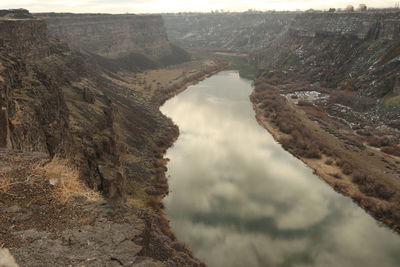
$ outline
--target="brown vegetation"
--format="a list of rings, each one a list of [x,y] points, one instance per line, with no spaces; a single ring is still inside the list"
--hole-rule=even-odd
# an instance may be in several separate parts
[[[296,156],[302,158],[322,158],[322,155],[329,157],[323,162],[327,165],[334,167],[333,164],[340,168],[341,172],[333,172],[328,175],[333,178],[348,181],[348,176],[360,191],[352,195],[353,199],[361,205],[371,211],[376,218],[384,218],[385,222],[397,224],[400,210],[394,208],[398,202],[395,191],[392,190],[389,185],[380,180],[376,177],[372,177],[366,174],[364,170],[360,170],[358,165],[324,144],[323,141],[319,140],[318,135],[304,124],[302,116],[288,103],[284,97],[280,95],[279,76],[275,76],[271,73],[255,80],[255,90],[251,98],[252,102],[258,105],[262,115],[270,122],[277,127],[280,132],[284,134],[278,139],[284,148]],[[358,110],[366,110],[375,102],[368,98],[359,96],[355,93],[350,91],[340,91],[333,94],[330,99],[331,103],[340,103]],[[369,144],[377,147],[381,147],[383,152],[398,155],[400,150],[398,145],[395,139],[380,135],[377,136],[377,131],[364,130],[362,135],[364,140]],[[313,118],[323,118],[323,115],[317,107],[311,107],[307,101],[298,104],[302,110],[313,115]],[[334,188],[342,192],[346,192],[343,184],[333,183]],[[377,208],[382,201],[388,204],[383,208]],[[273,78],[271,83],[269,78]]]
[[[299,100],[298,103],[299,106],[312,106],[314,105],[310,102],[305,100]]]
[[[355,172],[352,177],[352,181],[357,184],[361,192],[362,192],[368,196],[375,197],[384,200],[390,200],[395,194],[396,193],[383,184],[376,181],[376,179],[373,179],[369,176],[364,173],[360,172]]]
[[[340,160],[336,162],[336,165],[342,169],[343,174],[348,175],[352,174],[353,172],[354,166],[353,168],[352,164],[344,160]]]
[[[342,91],[337,91],[331,94],[329,100],[331,104],[336,103],[344,105],[352,108],[357,111],[365,111],[371,108],[376,103],[375,100],[369,97],[361,96],[356,93],[356,92],[345,90],[340,90]]]
[[[400,157],[400,145],[399,141],[392,138],[392,139],[385,136],[379,137],[381,136],[371,136],[373,135],[366,137],[366,142],[371,146],[378,148],[381,148],[381,151],[387,154],[388,154]]]
[[[396,156],[400,157],[400,146],[398,145],[396,146],[386,146],[381,149],[382,151],[382,152]]]
[[[296,155],[302,157],[318,159],[321,157],[323,145],[316,142],[313,134],[310,130],[303,126],[301,120],[293,114],[293,112],[285,105],[286,99],[282,96],[280,94],[278,87],[268,84],[269,80],[265,78],[260,78],[255,81],[255,89],[256,93],[254,97],[257,103],[260,103],[260,108],[264,109],[264,115],[270,118],[273,123],[279,128],[279,130],[287,135],[279,140],[283,147]],[[274,82],[278,82],[278,78],[275,77]]]

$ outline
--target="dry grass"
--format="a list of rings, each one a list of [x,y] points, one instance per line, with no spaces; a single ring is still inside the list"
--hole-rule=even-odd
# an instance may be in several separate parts
[[[79,171],[68,164],[65,160],[58,159],[54,159],[46,165],[42,166],[37,166],[36,171],[43,175],[44,179],[54,186],[55,190],[54,197],[62,203],[68,202],[77,198],[85,198],[85,200],[91,202],[99,200],[101,198],[100,193],[95,191],[91,189],[81,181],[79,175]]]
[[[8,176],[5,174],[0,174],[0,193],[7,194],[9,191],[12,185],[12,179]]]

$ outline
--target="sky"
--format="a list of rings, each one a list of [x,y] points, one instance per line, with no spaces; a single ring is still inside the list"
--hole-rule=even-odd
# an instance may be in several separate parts
[[[298,9],[305,10],[310,8],[319,9],[324,9],[332,7],[343,8],[350,4],[356,7],[361,3],[366,4],[370,7],[393,7],[398,0],[368,0],[362,1],[328,0],[323,1],[317,0],[0,0],[0,9],[19,8],[25,8],[32,12],[64,12],[87,13],[156,13],[197,11],[206,12],[214,10],[237,11],[245,11],[249,9],[264,10],[294,10]]]

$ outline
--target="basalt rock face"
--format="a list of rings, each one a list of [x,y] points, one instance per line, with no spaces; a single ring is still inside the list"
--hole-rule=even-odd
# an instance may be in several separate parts
[[[44,21],[30,17],[27,12],[0,11],[5,17],[0,17],[0,150],[4,151],[7,160],[2,159],[5,166],[12,169],[13,165],[5,161],[10,161],[14,164],[24,166],[23,158],[35,152],[50,160],[55,157],[65,159],[78,169],[81,177],[91,188],[100,191],[108,199],[106,217],[117,208],[135,188],[129,188],[138,185],[145,187],[154,184],[155,175],[160,179],[157,186],[162,186],[162,194],[166,194],[169,189],[164,178],[165,167],[160,148],[166,149],[178,134],[177,127],[158,110],[158,106],[131,89],[120,84],[121,78],[114,68],[109,58],[86,52],[72,51],[64,44],[50,34]],[[100,255],[94,265],[119,265],[115,259],[114,247],[120,252],[121,256],[131,259],[137,257],[148,259],[157,266],[178,266],[203,266],[176,239],[169,231],[168,224],[159,211],[146,206],[146,209],[133,207],[128,210],[122,208],[118,216],[124,223],[124,227],[101,217],[103,225],[99,227],[88,225],[85,231],[77,230],[78,235],[83,232],[87,234],[77,246],[71,250],[63,241],[43,245],[47,236],[46,232],[30,247],[22,248],[14,254],[21,266],[56,266],[82,263],[94,253],[99,256],[99,246],[107,250]],[[105,236],[108,240],[103,240],[105,228],[111,227],[116,226],[122,239],[117,244],[112,236]],[[98,245],[94,245],[90,251],[84,251],[83,256],[81,247],[96,231],[101,238],[95,238]],[[126,223],[132,215],[139,220],[143,232],[132,233],[136,222]],[[93,219],[98,220],[105,203],[93,209]],[[71,263],[70,252],[75,249],[80,262]],[[137,239],[128,241],[130,250],[119,244],[127,239],[123,236]],[[21,179],[28,182],[30,174],[24,174]],[[42,256],[47,253],[54,256]],[[27,15],[20,18],[20,13]],[[48,201],[49,206],[55,203]]]
[[[252,50],[266,47],[269,43],[276,38],[286,30],[297,13],[280,12],[274,13],[269,12],[263,13],[250,13],[230,13],[190,14],[181,14],[163,15],[168,34],[172,41],[176,42],[186,48],[200,48],[207,49],[228,50],[238,52],[248,52]]]
[[[66,43],[74,50],[82,50],[110,59],[127,67],[124,63],[128,60],[132,60],[138,65],[142,65],[143,68],[150,68],[155,66],[175,64],[189,60],[189,55],[183,50],[170,43],[167,36],[161,16],[153,15],[122,15],[96,14],[42,13],[36,15],[46,21],[50,33]]]
[[[333,90],[347,90],[356,91],[362,95],[379,99],[398,96],[397,86],[400,78],[400,12],[366,12],[364,13],[306,13],[297,16],[285,34],[278,38],[266,48],[252,53],[253,60],[257,60],[260,68],[269,69],[279,69],[292,76],[307,80],[311,84],[317,84]],[[380,121],[383,112],[393,119],[400,113],[397,106],[387,112],[384,110],[374,118]]]
[[[102,91],[102,85],[94,74],[95,67],[86,67],[81,56],[70,51],[67,47],[49,35],[44,21],[37,19],[15,19],[1,18],[0,25],[2,34],[0,38],[0,61],[1,65],[0,80],[1,96],[0,100],[1,110],[1,146],[10,149],[40,152],[72,160],[81,171],[87,182],[91,187],[101,189],[107,197],[120,199],[123,195],[118,185],[123,178],[118,171],[119,162],[116,150],[116,137],[113,127],[113,111],[110,100]],[[114,170],[111,176],[109,169]],[[93,106],[87,103],[92,102]]]
[[[68,47],[49,35],[44,21],[37,19],[14,19],[2,18],[0,22],[1,35],[0,40],[0,84],[1,88],[0,103],[0,131],[1,135],[0,144],[3,148],[42,152],[54,156],[70,159],[80,170],[88,185],[92,188],[100,190],[107,197],[119,203],[124,200],[127,180],[142,175],[141,179],[146,179],[141,171],[130,175],[135,169],[145,170],[145,166],[133,166],[122,164],[120,158],[127,154],[146,157],[153,157],[152,145],[170,134],[171,122],[163,117],[161,113],[138,95],[106,78],[103,74],[115,75],[98,63],[98,59],[93,54],[70,51]],[[106,58],[102,58],[104,66],[110,66]],[[174,134],[176,130],[172,127]]]
[[[10,19],[4,16],[0,21],[0,64],[0,83],[1,93],[0,97],[1,113],[1,146],[10,148],[44,152],[51,154],[65,151],[65,144],[70,142],[68,122],[68,114],[61,90],[55,86],[56,81],[50,78],[43,71],[43,67],[53,54],[57,53],[62,55],[66,52],[65,47],[49,38],[45,23],[39,20],[30,18],[26,19]]]

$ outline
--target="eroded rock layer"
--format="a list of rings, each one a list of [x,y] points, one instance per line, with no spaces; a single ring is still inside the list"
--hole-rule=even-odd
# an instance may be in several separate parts
[[[196,48],[220,50],[226,50],[238,52],[246,52],[265,47],[273,40],[286,31],[292,20],[297,14],[293,12],[259,12],[255,13],[251,12],[239,13],[234,12],[232,13],[203,13],[171,14],[163,15],[168,33],[169,37],[174,41],[186,48]]]
[[[53,161],[60,159],[79,173],[80,177],[90,189],[102,193],[108,204],[98,201],[92,213],[83,212],[95,222],[102,212],[101,206],[108,205],[120,220],[118,224],[113,218],[103,219],[104,225],[117,227],[120,235],[126,234],[132,251],[124,251],[125,247],[111,240],[105,248],[110,255],[103,254],[93,266],[106,265],[112,261],[115,266],[128,259],[139,264],[143,260],[154,266],[202,266],[201,262],[194,258],[189,251],[177,241],[162,213],[161,199],[169,192],[165,174],[166,160],[162,159],[165,149],[170,146],[179,133],[177,127],[158,110],[159,105],[172,91],[184,87],[187,81],[164,88],[154,78],[150,81],[143,78],[133,87],[137,74],[130,72],[117,72],[122,69],[119,61],[82,50],[72,50],[49,33],[45,21],[33,17],[25,10],[0,12],[0,72],[0,147],[3,156],[0,161],[0,190],[1,196],[0,207],[6,209],[19,204],[22,215],[0,213],[0,228],[8,230],[0,232],[0,245],[8,247],[22,266],[45,266],[82,264],[104,244],[102,238],[92,240],[94,245],[86,255],[67,255],[74,249],[72,243],[66,246],[62,238],[50,244],[43,250],[44,239],[51,235],[56,239],[55,232],[62,230],[57,227],[52,230],[46,227],[70,220],[72,229],[83,218],[58,215],[54,217],[43,215],[40,210],[58,210],[69,205],[74,212],[78,202],[86,203],[85,197],[65,202],[53,196],[55,181],[64,167],[56,169],[53,177],[46,177],[35,170],[47,162],[36,162],[24,161],[34,152]],[[28,243],[20,242],[17,230],[30,230],[40,216],[45,216],[40,221],[51,220],[34,239],[38,242],[26,247]],[[135,224],[130,218],[140,218],[142,231],[131,235],[129,231],[134,230]],[[90,221],[84,222],[88,235],[97,231]],[[132,61],[128,58],[129,64],[137,70],[143,69],[140,62]],[[203,77],[207,72],[195,72],[197,78]],[[61,252],[65,256],[49,259]],[[38,210],[32,210],[31,205],[39,205]],[[120,229],[121,220],[127,228]],[[34,194],[30,200],[26,192]],[[123,203],[130,197],[129,205]],[[19,222],[18,217],[28,218]],[[79,244],[76,251],[82,251]],[[98,232],[103,234],[101,225]]]
[[[162,17],[157,15],[135,15],[131,14],[121,15],[99,14],[81,14],[59,13],[43,13],[35,15],[46,21],[50,33],[66,43],[74,50],[83,50],[101,56],[123,62],[128,58],[148,68],[160,65],[176,64],[188,60],[189,56],[186,52],[169,42]]]

